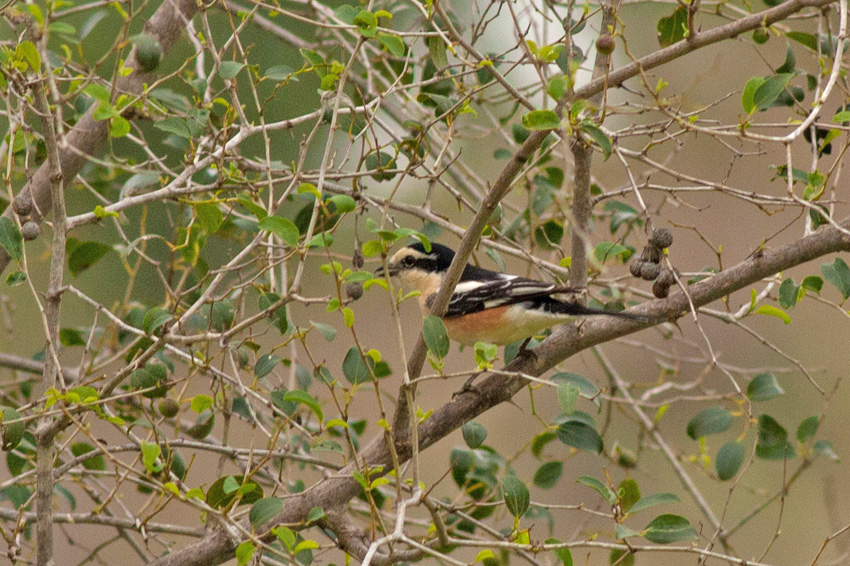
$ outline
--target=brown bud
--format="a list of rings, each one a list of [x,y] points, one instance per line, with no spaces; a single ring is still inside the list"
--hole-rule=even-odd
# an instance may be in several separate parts
[[[671,232],[665,228],[654,229],[650,239],[650,244],[662,249],[670,247],[673,242],[673,237]]]
[[[39,225],[35,222],[30,220],[26,222],[22,225],[21,232],[22,236],[26,241],[30,241],[35,239],[39,236],[40,230]]]
[[[160,401],[158,405],[159,411],[164,417],[168,418],[172,418],[176,416],[179,412],[180,407],[179,403],[175,400],[171,398],[165,398]]]
[[[360,270],[363,266],[365,262],[363,253],[360,249],[356,249],[352,257],[352,263],[355,268],[356,269]]]
[[[360,282],[350,282],[345,286],[346,295],[353,300],[357,300],[362,297],[364,290],[363,284]]]
[[[643,259],[639,258],[635,258],[630,262],[629,269],[631,274],[635,277],[641,277],[641,272],[642,266],[646,263]]]
[[[598,52],[607,55],[611,53],[615,50],[616,44],[614,39],[611,34],[606,33],[602,35],[597,39],[596,44],[596,48]]]
[[[642,279],[649,281],[654,280],[659,274],[661,270],[661,266],[659,264],[646,262],[641,267],[641,271],[640,275]]]
[[[33,207],[33,203],[32,198],[29,192],[21,192],[13,199],[13,209],[18,216],[26,216],[32,213]]]
[[[643,261],[656,264],[660,262],[661,257],[662,253],[662,249],[650,243],[649,245],[645,246],[642,252],[641,257]]]

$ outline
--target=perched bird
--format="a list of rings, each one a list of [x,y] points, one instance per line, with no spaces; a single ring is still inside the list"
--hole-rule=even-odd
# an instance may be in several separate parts
[[[472,345],[478,341],[503,345],[532,337],[552,326],[569,322],[579,315],[607,315],[646,322],[649,318],[636,314],[596,309],[556,299],[552,295],[578,295],[582,292],[577,289],[496,272],[467,264],[451,298],[443,321],[450,338],[465,345]],[[453,249],[432,242],[430,251],[426,251],[422,243],[416,243],[398,250],[388,262],[388,274],[382,266],[376,271],[376,275],[387,275],[398,278],[405,289],[419,291],[420,308],[425,315],[429,314],[431,305],[455,255]]]

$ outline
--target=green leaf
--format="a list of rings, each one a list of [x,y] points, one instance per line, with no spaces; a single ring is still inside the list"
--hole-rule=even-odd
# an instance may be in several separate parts
[[[801,288],[815,293],[819,293],[822,289],[823,285],[823,279],[818,276],[807,276],[802,280],[801,284]]]
[[[21,233],[15,224],[11,219],[4,217],[0,217],[0,245],[13,260],[18,260],[22,257],[23,251],[23,238]]]
[[[319,421],[323,421],[323,412],[317,399],[305,391],[296,389],[288,392],[284,395],[283,401],[304,404],[315,414]]]
[[[33,71],[39,71],[41,66],[41,60],[39,52],[33,43],[29,41],[23,41],[16,47],[16,53],[21,55]]]
[[[634,566],[635,562],[635,555],[625,550],[616,549],[612,549],[609,555],[609,564],[612,566]]]
[[[721,481],[726,481],[734,477],[738,472],[742,464],[745,457],[745,449],[742,442],[732,441],[723,445],[718,452],[715,459],[715,469],[718,476]]]
[[[220,64],[219,71],[219,76],[224,79],[227,80],[233,79],[245,65],[245,62],[233,61],[224,61]]]
[[[71,453],[76,457],[78,457],[91,452],[96,452],[91,457],[82,461],[81,464],[85,469],[99,471],[106,471],[107,467],[106,461],[103,455],[92,445],[84,442],[79,442],[71,445]]]
[[[503,495],[507,509],[516,518],[521,517],[528,509],[530,502],[530,497],[528,489],[524,483],[516,477],[513,473],[509,473],[503,479],[501,485]]]
[[[612,505],[617,501],[617,496],[615,493],[599,480],[591,476],[581,476],[576,481],[576,482],[591,488],[599,493],[604,498],[606,502]]]
[[[498,346],[480,341],[474,344],[474,355],[475,361],[479,369],[488,369],[493,366],[492,362],[495,360],[498,353]]]
[[[784,390],[779,385],[775,376],[770,373],[762,373],[755,376],[752,381],[748,384],[747,395],[752,401],[765,401],[784,394]]]
[[[448,353],[450,348],[450,343],[445,326],[440,318],[432,315],[429,315],[424,318],[423,325],[423,338],[428,349],[436,358],[441,359],[445,357]]]
[[[14,287],[22,284],[27,280],[27,276],[24,272],[16,270],[9,273],[6,278],[6,284],[11,287]]]
[[[332,326],[326,324],[310,321],[311,325],[319,331],[322,335],[326,341],[331,342],[335,339],[336,333],[336,329]]]
[[[523,116],[521,120],[523,127],[530,131],[541,130],[552,130],[560,127],[561,119],[556,113],[550,110],[534,110]]]
[[[394,57],[403,57],[406,52],[406,46],[402,38],[398,35],[381,32],[376,35],[378,40]]]
[[[678,503],[680,500],[675,494],[667,492],[664,492],[642,497],[636,501],[629,511],[630,514],[634,514],[641,511],[654,506],[664,504],[671,504]]]
[[[223,220],[223,213],[217,204],[209,203],[198,203],[193,206],[198,217],[198,221],[202,229],[208,234],[212,234],[216,233],[222,224]]]
[[[559,101],[567,95],[570,89],[570,80],[567,76],[559,74],[550,78],[547,87],[547,93],[557,101]]]
[[[603,448],[603,440],[594,427],[580,420],[570,420],[559,425],[556,431],[557,437],[565,444],[580,449],[597,453],[601,452]]]
[[[143,320],[142,327],[146,334],[153,334],[167,322],[173,319],[172,313],[160,307],[154,307],[146,313]]]
[[[819,440],[815,442],[814,447],[815,452],[819,453],[836,462],[840,462],[840,459],[834,450],[834,448],[831,442],[826,440]]]
[[[18,447],[23,439],[26,426],[17,410],[11,407],[5,406],[0,408],[0,413],[2,413],[2,426],[0,426],[0,432],[2,432],[2,450],[9,451]]]
[[[208,409],[212,408],[214,404],[214,400],[210,395],[199,394],[192,398],[191,405],[191,409],[195,412],[199,414]]]
[[[96,263],[108,253],[114,249],[110,246],[96,241],[80,242],[73,238],[68,238],[66,245],[67,260],[70,273],[75,277]]]
[[[765,77],[753,77],[748,80],[745,86],[742,96],[742,104],[744,111],[751,115],[756,109],[756,105],[754,101],[756,91],[765,83]]]
[[[259,357],[254,367],[254,373],[257,378],[262,378],[269,374],[280,361],[280,358],[270,353],[269,354],[265,354]]]
[[[264,76],[270,80],[279,82],[287,80],[292,76],[294,72],[292,68],[286,65],[276,65],[267,69]]]
[[[322,507],[317,506],[312,508],[309,512],[307,517],[308,523],[312,523],[321,519],[325,517],[326,515]]]
[[[660,47],[666,47],[683,40],[688,29],[687,25],[688,13],[686,6],[679,6],[670,16],[660,18],[657,24],[657,36]]]
[[[612,258],[617,258],[624,259],[627,255],[631,253],[631,250],[619,244],[612,242],[603,242],[594,247],[594,257],[601,263]]]
[[[353,211],[356,209],[356,201],[350,195],[336,195],[328,198],[326,202],[333,203],[336,214],[340,214]]]
[[[563,470],[563,463],[559,461],[553,461],[542,464],[536,471],[533,478],[534,485],[540,488],[547,489],[553,487],[561,477]]]
[[[580,389],[576,384],[567,382],[560,382],[557,387],[557,393],[558,401],[562,411],[569,416],[574,413],[576,409],[578,399],[580,395]]]
[[[251,524],[255,529],[261,527],[280,513],[284,508],[283,500],[279,498],[263,498],[254,502],[249,512],[249,519]]]
[[[474,421],[470,421],[461,427],[461,431],[465,442],[469,448],[474,449],[478,448],[483,443],[487,436],[487,429],[482,425]]]
[[[760,305],[752,314],[773,316],[782,320],[786,324],[791,324],[791,318],[787,313],[780,309],[771,305]]]
[[[792,73],[782,73],[765,79],[764,83],[757,88],[753,96],[753,103],[758,111],[763,111],[771,107],[776,100],[788,85],[793,77]]]
[[[797,42],[814,51],[817,51],[817,39],[814,35],[809,33],[791,31],[786,33],[786,37]]]
[[[564,228],[562,224],[554,220],[549,220],[542,225],[537,227],[534,234],[536,243],[543,249],[553,249],[558,248],[564,234]]]
[[[256,546],[250,540],[240,543],[235,550],[235,556],[237,559],[237,566],[246,566],[251,560],[256,550]]]
[[[796,454],[793,446],[787,440],[787,431],[775,419],[768,415],[760,415],[758,422],[758,434],[756,448],[756,455],[760,458],[768,460],[781,460],[787,458],[793,458]]]
[[[560,561],[562,566],[574,566],[573,558],[571,552],[569,548],[561,548],[557,549],[554,549],[553,552],[558,560]],[[549,539],[545,542],[548,544],[557,544],[561,542],[556,539]]]
[[[141,444],[141,449],[143,464],[148,472],[157,472],[161,471],[163,466],[162,463],[157,461],[161,454],[161,448],[159,444],[153,443],[149,443],[142,441]]]
[[[131,127],[129,121],[120,116],[115,116],[111,118],[110,127],[110,137],[115,138],[120,138],[125,136],[130,133]]]
[[[694,417],[687,425],[687,432],[688,436],[695,440],[702,437],[723,432],[729,429],[734,421],[733,415],[727,410],[721,407],[710,407],[703,410]]]
[[[595,143],[603,152],[606,159],[609,157],[612,151],[612,142],[604,132],[593,122],[585,118],[579,125],[579,130],[587,135],[591,141]]]
[[[799,288],[796,284],[793,279],[789,277],[784,280],[780,286],[779,291],[779,302],[783,309],[788,309],[793,308],[797,303],[799,295]]]
[[[850,297],[850,269],[842,258],[836,257],[832,264],[822,264],[821,269],[824,279],[837,288],[845,301]]]
[[[797,432],[797,438],[799,442],[806,443],[815,436],[819,427],[820,421],[819,417],[813,415],[803,420],[798,427]]]
[[[369,356],[362,357],[357,347],[351,347],[348,351],[343,361],[342,367],[343,373],[347,381],[353,385],[369,382],[371,379],[371,372],[374,367],[374,360]]]
[[[446,46],[441,37],[435,35],[428,38],[428,42],[429,54],[438,72],[442,71],[448,67],[447,53]]]
[[[646,527],[644,537],[651,542],[658,544],[668,544],[668,543],[696,538],[697,534],[695,530],[685,518],[677,515],[669,514],[663,514],[652,520]]]
[[[65,347],[84,346],[86,342],[82,334],[79,330],[68,328],[61,328],[59,334],[60,344]]]
[[[637,483],[634,479],[628,478],[621,482],[618,488],[618,498],[621,508],[624,513],[628,513],[633,507],[635,503],[641,499],[640,489]]]
[[[259,229],[271,232],[277,236],[285,243],[291,247],[296,247],[300,236],[299,231],[295,224],[288,219],[276,216],[267,216],[258,222]]]
[[[288,321],[285,306],[281,305],[269,313],[269,317],[273,322],[274,326],[278,329],[281,335],[287,332],[288,328]],[[260,310],[265,311],[280,300],[280,296],[274,293],[262,293],[259,298],[258,305]]]

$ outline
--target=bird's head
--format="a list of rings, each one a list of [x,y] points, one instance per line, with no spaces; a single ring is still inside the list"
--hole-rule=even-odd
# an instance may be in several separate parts
[[[388,261],[386,272],[382,266],[375,271],[376,276],[384,276],[397,277],[406,288],[419,290],[425,293],[434,291],[439,285],[443,276],[450,266],[455,254],[453,250],[440,244],[431,243],[430,251],[426,251],[425,247],[422,243],[418,242],[398,250]]]

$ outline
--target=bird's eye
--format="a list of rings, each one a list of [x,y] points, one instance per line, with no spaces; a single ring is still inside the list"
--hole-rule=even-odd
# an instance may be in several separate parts
[[[402,262],[401,262],[403,266],[408,267],[412,267],[415,263],[415,258],[412,256],[408,256],[404,258],[403,258]]]

